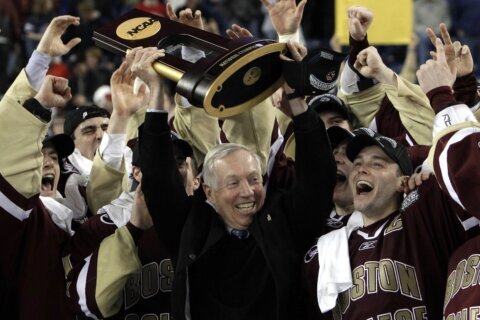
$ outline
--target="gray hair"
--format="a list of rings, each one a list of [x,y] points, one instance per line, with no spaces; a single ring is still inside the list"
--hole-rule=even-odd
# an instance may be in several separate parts
[[[255,158],[260,174],[262,173],[262,169],[260,157],[255,153],[251,151],[246,147],[242,145],[233,143],[222,143],[209,150],[205,157],[203,165],[203,179],[205,184],[215,189],[217,188],[216,178],[214,169],[216,161],[222,159],[235,152],[241,150],[247,151],[250,154]]]

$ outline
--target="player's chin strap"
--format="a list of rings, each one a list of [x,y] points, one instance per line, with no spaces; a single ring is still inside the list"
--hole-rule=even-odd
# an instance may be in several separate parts
[[[300,62],[296,61],[283,61],[283,76],[289,86],[296,91],[286,96],[291,99],[307,95],[316,95],[330,92],[336,85],[341,64],[347,55],[327,49],[322,48],[311,52]]]

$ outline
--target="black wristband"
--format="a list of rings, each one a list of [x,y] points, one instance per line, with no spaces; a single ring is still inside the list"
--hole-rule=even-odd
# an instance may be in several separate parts
[[[26,100],[23,105],[25,109],[26,109],[36,117],[45,122],[50,122],[52,113],[50,109],[44,108],[35,98],[31,98],[27,100]]]

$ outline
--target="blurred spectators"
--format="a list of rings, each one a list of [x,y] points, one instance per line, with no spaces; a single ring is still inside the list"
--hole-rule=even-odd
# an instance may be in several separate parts
[[[477,24],[480,20],[480,4],[478,0],[449,0],[450,10],[452,21],[452,28],[451,32],[461,43],[469,46],[471,53],[474,58],[474,61],[478,61],[478,57],[480,57],[480,29]],[[480,76],[480,71],[478,65],[475,68],[475,74],[478,79]]]
[[[158,0],[143,0],[134,7],[138,9],[152,13],[165,17],[166,15],[166,6],[162,1]]]
[[[0,1],[0,60],[0,64],[4,66],[0,68],[0,94],[5,92],[13,80],[19,70],[16,66],[15,44],[19,41],[21,32],[21,23],[19,15],[19,12],[12,1]]]
[[[110,73],[101,63],[102,51],[99,47],[90,47],[85,52],[85,59],[74,64],[73,71],[73,76],[71,77],[69,82],[74,95],[83,95],[87,101],[93,101],[93,96],[96,90],[101,86],[109,83]]]
[[[23,37],[25,49],[25,53],[27,57],[31,56],[49,23],[57,14],[54,0],[35,0],[32,5],[32,9],[30,13],[27,17],[23,29],[24,33]]]
[[[418,65],[425,63],[425,61],[431,58],[430,51],[435,49],[432,44],[425,31],[427,27],[429,27],[435,30],[442,21],[450,28],[451,22],[447,0],[416,0],[414,4],[414,29],[418,39],[417,53]]]

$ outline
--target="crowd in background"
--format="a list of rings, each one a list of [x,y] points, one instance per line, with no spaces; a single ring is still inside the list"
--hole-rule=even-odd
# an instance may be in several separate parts
[[[92,38],[92,31],[133,8],[137,8],[164,16],[166,12],[165,0],[126,0],[104,1],[83,0],[79,1],[59,0],[23,0],[21,1],[1,1],[0,8],[0,58],[3,66],[0,70],[0,94],[4,93],[8,86],[32,52],[49,22],[54,16],[68,14],[81,17],[81,23],[74,33],[82,38],[82,43],[65,57],[59,58],[53,62],[49,73],[68,78],[76,93],[71,104],[80,105],[88,101],[93,102],[95,91],[103,85],[108,85],[108,75],[119,65],[120,60],[94,46]],[[440,22],[446,23],[452,37],[469,46],[474,54],[480,54],[480,33],[475,26],[480,17],[480,6],[473,0],[414,0],[414,22],[412,42],[409,46],[383,46],[379,49],[387,65],[399,73],[409,51],[415,50],[417,66],[425,62],[429,57],[429,52],[434,49],[424,32],[427,26],[438,26]],[[204,17],[208,22],[207,30],[224,35],[226,30],[234,23],[246,28],[255,36],[275,39],[276,35],[260,0],[235,1],[231,0],[185,0],[173,2],[177,10],[187,7],[201,10]],[[302,30],[307,48],[330,47],[336,50],[342,50],[334,34],[334,0],[311,1],[307,3],[302,24]],[[103,90],[97,94],[97,103],[101,101],[107,91]],[[476,68],[477,78],[480,73]]]
[[[367,34],[376,16],[368,7],[352,6],[346,11],[349,46],[342,49],[333,33],[333,2],[283,0],[219,1],[188,1],[181,3],[102,1],[74,1],[2,2],[2,61],[6,61],[5,89],[0,104],[0,310],[3,316],[14,319],[217,319],[240,320],[339,319],[477,319],[480,312],[480,223],[478,169],[480,130],[480,99],[475,64],[480,56],[474,24],[480,16],[474,1],[415,1],[415,33],[408,47],[371,47]],[[119,58],[93,46],[91,31],[134,7],[147,10],[185,24],[243,41],[252,35],[277,39],[289,50],[277,57],[284,80],[269,97],[240,113],[217,118],[172,90],[172,83],[153,71],[152,64],[166,55],[165,49],[135,47]],[[182,58],[198,55],[209,61],[208,55],[196,48],[182,48]],[[328,47],[346,54],[322,49]]]

